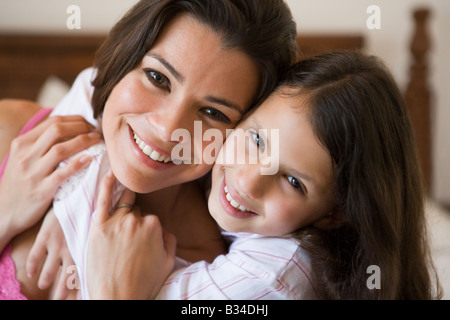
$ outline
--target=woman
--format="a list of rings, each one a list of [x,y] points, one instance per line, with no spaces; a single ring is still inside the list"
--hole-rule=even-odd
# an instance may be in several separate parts
[[[120,107],[128,106],[135,109],[124,113],[137,115],[112,124],[112,129],[104,134],[111,142],[110,147],[116,154],[111,164],[122,180],[137,178],[132,184],[135,192],[147,193],[135,201],[144,208],[151,204],[152,211],[158,212],[164,227],[181,239],[192,240],[193,235],[199,236],[189,246],[202,243],[201,232],[181,230],[179,221],[164,216],[180,203],[176,195],[186,196],[186,192],[194,192],[198,196],[201,191],[195,184],[182,184],[199,178],[210,170],[209,165],[183,167],[175,174],[164,177],[161,172],[141,165],[131,170],[124,170],[123,164],[128,161],[128,155],[121,155],[119,143],[129,129],[123,123],[129,120],[144,135],[152,138],[158,150],[168,151],[174,144],[169,138],[172,130],[183,127],[193,134],[193,121],[201,120],[205,129],[213,127],[223,131],[234,126],[249,107],[257,105],[270,93],[277,81],[295,58],[295,24],[287,6],[283,1],[236,0],[235,1],[197,1],[140,1],[112,30],[108,38],[97,54],[95,66],[97,70],[93,85],[92,105],[95,117],[121,116]],[[52,173],[55,164],[74,153],[67,152],[69,144],[84,145],[75,139],[52,147],[53,143],[89,132],[89,127],[78,123],[80,118],[69,120],[51,120],[57,124],[49,127],[47,123],[31,134],[14,140],[10,156],[0,188],[0,203],[5,210],[2,219],[12,226],[1,237],[4,245],[15,235],[22,234],[14,240],[12,255],[23,260],[35,236],[36,228],[26,233],[20,233],[33,225],[49,204],[59,183],[81,166],[74,165],[62,172],[58,169]],[[12,189],[12,185],[19,185],[13,175],[21,164],[34,182],[45,181],[50,185],[43,193],[38,189],[30,194],[46,195],[31,206],[24,198],[22,190],[28,189],[29,181],[22,179],[20,188]],[[196,210],[196,216],[182,217],[184,223],[202,228],[197,222],[201,220],[209,224],[206,210]],[[27,118],[20,117],[4,135],[11,141]],[[35,278],[32,283],[19,278],[27,297],[37,293]],[[52,135],[52,130],[63,131],[54,141],[38,138],[40,144],[33,144],[38,135],[36,131]],[[36,153],[38,149],[40,155],[52,159],[52,166],[45,164],[47,170],[43,171],[41,165],[32,155]],[[11,117],[9,111],[16,107],[18,103],[4,102],[2,120]],[[13,213],[19,205],[14,199],[20,198],[21,213],[20,220]],[[21,104],[18,108],[27,109],[28,105]],[[157,189],[161,192],[147,194]],[[32,164],[26,168],[22,163]],[[14,254],[14,250],[23,254]]]

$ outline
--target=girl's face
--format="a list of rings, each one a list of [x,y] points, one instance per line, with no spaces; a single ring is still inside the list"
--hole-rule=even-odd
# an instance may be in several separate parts
[[[222,49],[221,39],[214,31],[186,15],[181,15],[168,24],[138,67],[129,73],[114,87],[106,104],[102,119],[102,128],[113,172],[122,184],[137,193],[146,193],[199,178],[210,170],[211,166],[202,161],[196,164],[173,164],[171,157],[171,150],[180,141],[171,139],[175,129],[184,129],[190,133],[192,144],[192,152],[191,159],[199,159],[210,142],[198,141],[194,144],[194,137],[201,140],[205,129],[216,128],[222,132],[222,136],[226,138],[226,129],[234,127],[248,108],[256,92],[259,80],[258,70],[250,58],[236,49]],[[201,131],[197,127],[194,136],[194,121],[201,121]]]
[[[305,100],[300,97],[288,97],[275,93],[237,127],[233,134],[229,136],[218,156],[212,172],[212,188],[208,203],[211,214],[222,228],[231,232],[248,232],[265,235],[277,236],[287,234],[307,225],[316,223],[323,218],[330,216],[335,205],[334,196],[333,171],[332,159],[316,138],[314,134]],[[270,175],[263,175],[261,169],[277,157],[279,162],[277,173]],[[245,158],[237,153],[237,135],[243,136],[247,139],[245,147]],[[230,163],[233,158],[226,155],[232,152],[240,158],[240,164]],[[258,161],[253,161],[257,158],[251,151],[256,149]],[[227,159],[225,164],[218,164],[221,159]],[[276,135],[273,130],[278,130],[278,140]]]

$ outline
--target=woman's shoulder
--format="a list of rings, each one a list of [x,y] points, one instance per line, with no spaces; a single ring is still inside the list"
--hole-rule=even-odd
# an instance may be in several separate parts
[[[16,137],[17,137],[21,130],[33,115],[38,112],[41,108],[38,104],[31,101],[11,99],[0,99],[0,140],[3,142],[0,146],[0,155],[4,155],[9,149],[10,142]]]

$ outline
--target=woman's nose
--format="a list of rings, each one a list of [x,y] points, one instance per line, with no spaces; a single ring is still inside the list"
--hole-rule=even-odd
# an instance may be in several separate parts
[[[160,140],[166,142],[172,142],[172,136],[174,132],[178,129],[183,129],[187,130],[191,133],[191,127],[193,127],[193,121],[190,114],[179,110],[170,112],[168,111],[162,111],[154,112],[147,115],[149,123],[154,129]]]

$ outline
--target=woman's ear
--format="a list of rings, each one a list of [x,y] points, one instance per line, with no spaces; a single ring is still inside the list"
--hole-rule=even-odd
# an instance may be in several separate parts
[[[312,224],[315,227],[319,229],[325,230],[329,230],[336,229],[346,223],[346,218],[344,213],[340,210],[334,210],[320,218]]]

